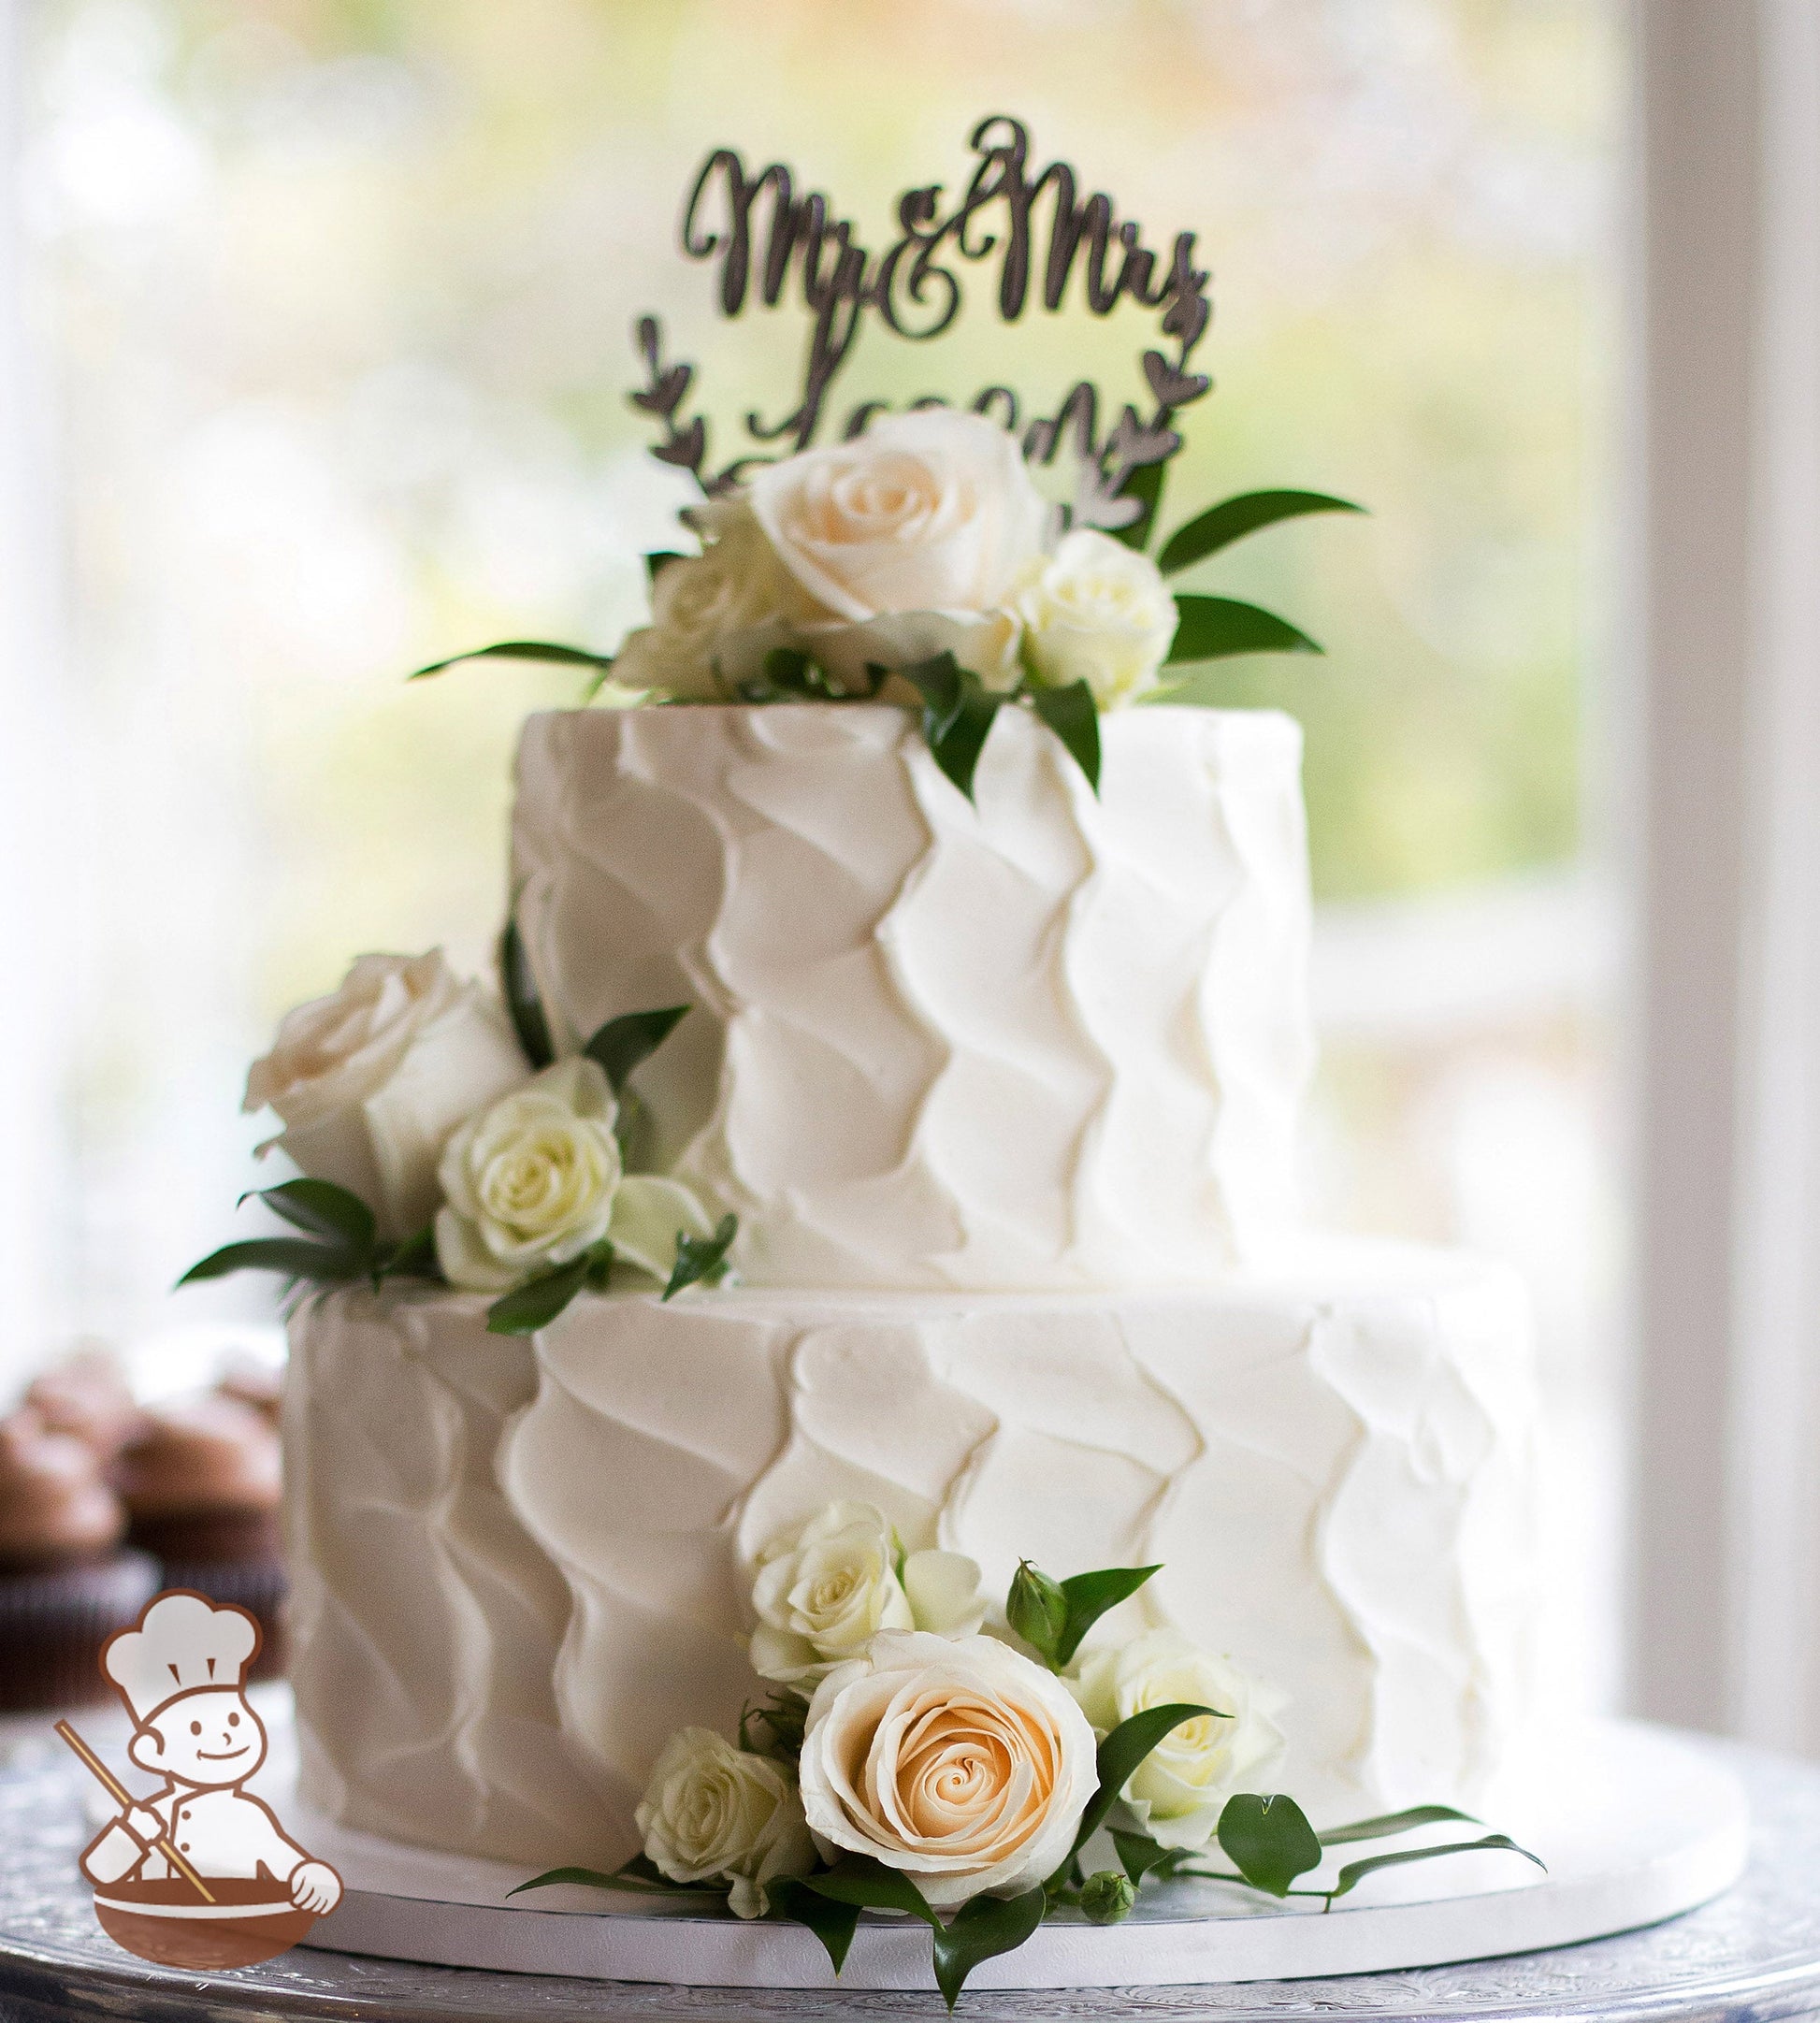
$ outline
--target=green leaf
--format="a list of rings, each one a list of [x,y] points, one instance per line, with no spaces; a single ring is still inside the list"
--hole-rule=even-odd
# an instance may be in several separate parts
[[[1149,1837],[1112,1828],[1110,1834],[1123,1869],[1134,1884],[1140,1884],[1146,1875],[1153,1873],[1165,1877],[1182,1863],[1193,1857],[1194,1850],[1164,1847]]]
[[[1502,1833],[1495,1833],[1476,1841],[1411,1849],[1368,1857],[1341,1868],[1335,1888],[1327,1894],[1329,1903],[1349,1893],[1365,1876],[1379,1870],[1467,1852],[1496,1851],[1515,1853],[1546,1871],[1546,1865],[1540,1858]],[[1223,1814],[1221,1831],[1223,1843]]]
[[[649,585],[654,586],[664,570],[672,564],[686,558],[680,553],[673,551],[656,551],[646,554],[643,558]]]
[[[1134,467],[1119,488],[1119,498],[1136,498],[1144,509],[1137,517],[1126,527],[1113,531],[1113,538],[1132,548],[1141,551],[1147,547],[1154,527],[1163,491],[1167,464],[1165,459]]]
[[[1007,698],[988,692],[974,672],[961,667],[950,651],[901,671],[924,698],[923,731],[938,767],[971,802],[977,761],[997,714]]]
[[[1266,490],[1236,496],[1214,506],[1178,528],[1164,544],[1157,563],[1163,575],[1178,572],[1254,531],[1289,519],[1316,513],[1361,513],[1366,510],[1351,502],[1323,494],[1296,490]]]
[[[343,1247],[288,1237],[267,1237],[240,1241],[223,1247],[190,1267],[176,1283],[180,1286],[218,1279],[240,1270],[268,1270],[295,1279],[325,1283],[348,1282],[368,1275],[368,1258]]]
[[[939,1931],[942,1923],[914,1882],[906,1875],[865,1856],[846,1855],[831,1871],[806,1878],[806,1886],[820,1896],[859,1908],[885,1909],[916,1915]]]
[[[989,693],[975,681],[965,693],[952,724],[930,746],[939,767],[971,802],[974,799],[974,780],[979,758],[1004,698]]]
[[[515,1034],[532,1070],[539,1071],[552,1063],[555,1056],[546,1017],[515,920],[515,914],[509,915],[501,935],[498,956],[502,990]]]
[[[371,1268],[377,1277],[409,1276],[439,1279],[442,1277],[435,1245],[434,1227],[430,1224],[378,1258]]]
[[[933,1943],[933,1961],[936,1983],[951,2014],[971,1972],[984,1961],[1022,1946],[1041,1923],[1047,1906],[1044,1889],[1039,1886],[1011,1898],[979,1895],[962,1906],[946,1926],[936,1922]]]
[[[1062,1586],[1027,1561],[1020,1561],[1007,1595],[1006,1616],[1010,1628],[1036,1651],[1052,1671],[1061,1669],[1056,1654],[1068,1624],[1068,1600]]]
[[[824,1945],[835,1974],[840,1974],[858,1925],[860,1911],[857,1905],[837,1901],[821,1894],[797,1877],[781,1877],[765,1886],[766,1898],[772,1913],[807,1927]]]
[[[1445,1805],[1430,1804],[1369,1818],[1322,1831],[1318,1837],[1324,1847],[1386,1837],[1423,1826],[1446,1822],[1482,1824],[1475,1816]]]
[[[557,1885],[571,1885],[610,1890],[632,1890],[645,1893],[726,1896],[727,1885],[717,1882],[685,1884],[664,1876],[643,1854],[633,1857],[618,1871],[606,1872],[572,1866],[555,1869],[519,1885],[507,1893],[508,1900],[525,1891]]]
[[[414,681],[433,676],[465,661],[485,658],[504,658],[586,666],[605,671],[612,667],[614,657],[551,643],[513,640],[458,654],[417,669],[408,679]]]
[[[587,1042],[583,1052],[603,1068],[616,1097],[632,1072],[660,1046],[690,1008],[687,1004],[622,1015],[604,1023]]]
[[[1295,1800],[1284,1795],[1264,1796],[1239,1793],[1227,1800],[1218,1825],[1218,1842],[1249,1886],[1281,1899],[1298,1876],[1317,1867],[1323,1856],[1321,1843]]]
[[[1208,1707],[1189,1703],[1170,1703],[1139,1712],[1115,1727],[1099,1743],[1095,1761],[1100,1784],[1083,1814],[1072,1852],[1076,1853],[1105,1820],[1122,1789],[1148,1756],[1173,1729],[1190,1720],[1207,1715],[1230,1719]]]
[[[619,1878],[612,1874],[583,1867],[567,1866],[548,1871],[515,1886],[507,1893],[508,1899],[524,1892],[556,1885],[574,1885],[610,1890],[621,1886]]]
[[[256,1196],[275,1213],[294,1226],[363,1252],[371,1250],[377,1227],[372,1210],[350,1191],[327,1180],[301,1178],[240,1196],[241,1202]]]
[[[701,1281],[715,1282],[723,1273],[727,1257],[737,1235],[738,1221],[730,1212],[722,1218],[711,1237],[700,1238],[678,1233],[675,1264],[660,1301],[666,1302],[688,1286]]]
[[[1029,692],[1035,714],[1047,725],[1076,762],[1093,791],[1098,792],[1101,763],[1101,742],[1098,708],[1089,684],[1084,679],[1063,687],[1033,686]]]
[[[1123,1921],[1136,1901],[1136,1886],[1126,1873],[1112,1870],[1096,1871],[1087,1879],[1079,1894],[1079,1907],[1089,1922],[1097,1925],[1107,1925]]]
[[[1059,1584],[1067,1603],[1067,1621],[1056,1652],[1057,1667],[1065,1667],[1073,1658],[1086,1634],[1103,1614],[1138,1591],[1161,1568],[1161,1564],[1142,1568],[1100,1569],[1067,1578]]]
[[[1320,646],[1293,625],[1254,605],[1227,598],[1177,594],[1178,625],[1166,658],[1169,665],[1267,652],[1322,653]]]
[[[569,1263],[527,1281],[493,1302],[487,1310],[487,1332],[506,1336],[527,1336],[552,1322],[585,1288],[594,1259],[589,1251]]]

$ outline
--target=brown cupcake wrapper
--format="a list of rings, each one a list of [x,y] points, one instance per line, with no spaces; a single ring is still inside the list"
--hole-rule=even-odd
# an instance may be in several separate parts
[[[0,1575],[0,1712],[15,1713],[94,1704],[113,1698],[113,1687],[100,1669],[101,1650],[111,1634],[131,1626],[161,1585],[158,1565],[143,1553],[124,1551],[85,1564]]]
[[[133,1516],[127,1542],[167,1563],[206,1564],[277,1559],[282,1550],[281,1522],[277,1510],[244,1511],[183,1511]]]

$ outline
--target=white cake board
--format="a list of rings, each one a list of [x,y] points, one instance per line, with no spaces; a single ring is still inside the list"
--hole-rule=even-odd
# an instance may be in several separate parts
[[[1749,1816],[1739,1782],[1693,1741],[1639,1724],[1595,1723],[1556,1738],[1490,1820],[1548,1861],[1547,1876],[1512,1855],[1481,1854],[1381,1872],[1326,1915],[1318,1903],[1266,1904],[1251,1893],[1200,1882],[1148,1887],[1126,1923],[1097,1929],[1073,1918],[1047,1921],[1023,1948],[976,1969],[969,1987],[1018,1989],[1149,1986],[1326,1976],[1430,1966],[1567,1944],[1654,1923],[1711,1900],[1738,1879],[1746,1859]],[[738,1920],[646,1896],[557,1888],[505,1903],[505,1893],[531,1871],[508,1865],[426,1852],[337,1828],[293,1804],[282,1814],[307,1847],[338,1867],[347,1886],[343,1904],[312,1930],[311,1946],[451,1966],[729,1988],[903,1990],[932,1988],[929,1932],[917,1923],[887,1917],[863,1919],[838,1984],[819,1943],[802,1927]],[[1337,1850],[1328,1866],[1387,1847],[1464,1836],[1457,1828]]]

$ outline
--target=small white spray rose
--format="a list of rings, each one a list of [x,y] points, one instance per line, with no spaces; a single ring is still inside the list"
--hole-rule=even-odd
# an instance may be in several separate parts
[[[836,1665],[859,1656],[881,1629],[923,1629],[949,1636],[972,1635],[986,1613],[977,1564],[963,1555],[931,1550],[908,1556],[898,1573],[898,1542],[890,1524],[875,1507],[861,1502],[835,1502],[766,1544],[758,1556],[753,1605],[759,1620],[748,1651],[758,1675],[802,1687],[814,1683]]]
[[[1146,1831],[1163,1846],[1199,1848],[1208,1844],[1227,1798],[1269,1777],[1281,1762],[1285,1741],[1273,1717],[1284,1703],[1271,1688],[1226,1659],[1205,1652],[1177,1629],[1163,1627],[1144,1632],[1120,1646],[1094,1653],[1079,1661],[1068,1684],[1095,1729],[1103,1734],[1144,1709],[1176,1702],[1208,1706],[1232,1718],[1198,1717],[1174,1729],[1141,1765],[1121,1794]]]
[[[286,1127],[276,1140],[304,1174],[346,1187],[374,1210],[382,1236],[398,1241],[427,1225],[440,1197],[436,1170],[446,1142],[462,1120],[525,1079],[525,1059],[498,1006],[478,985],[457,978],[438,949],[415,958],[373,953],[356,959],[339,990],[296,1008],[282,1019],[273,1048],[249,1072],[244,1107],[250,1112],[269,1105]]]
[[[908,612],[985,613],[1003,605],[1018,575],[1038,552],[1049,513],[1014,438],[983,416],[933,409],[881,417],[856,440],[814,449],[757,470],[748,487],[752,509],[780,560],[807,592],[834,617],[856,623]]]
[[[776,1877],[805,1875],[815,1865],[815,1850],[805,1824],[800,1795],[787,1769],[770,1758],[744,1752],[715,1731],[687,1727],[672,1737],[657,1760],[634,1818],[648,1859],[669,1879],[683,1884],[722,1879],[730,1883],[729,1906],[740,1918],[758,1917],[768,1910],[766,1886]]]
[[[817,610],[779,559],[746,503],[729,499],[696,508],[689,517],[704,542],[701,555],[669,562],[657,574],[652,592],[653,623],[630,633],[615,657],[613,672],[615,685],[688,701],[729,700],[714,670],[718,659],[727,672],[756,672],[768,649],[789,643],[789,621],[815,617]],[[737,666],[727,666],[729,651]]]
[[[1014,605],[1024,626],[1022,650],[1026,662],[1040,680],[1052,686],[1065,686],[1085,679],[1101,709],[1130,703],[1153,688],[1177,626],[1177,611],[1154,561],[1097,530],[1080,529],[1064,536],[1052,557],[1032,571]]]
[[[1004,1643],[984,1635],[955,1641],[927,1633],[888,1630],[875,1637],[866,1656],[829,1672],[811,1699],[799,1770],[805,1817],[824,1855],[858,1852],[911,1876],[933,1908],[951,1909],[981,1893],[1016,1894],[1042,1882],[1065,1859],[1097,1781],[1094,1734],[1062,1682]]]
[[[577,1057],[549,1067],[469,1120],[450,1138],[438,1173],[446,1201],[434,1224],[439,1260],[452,1284],[476,1290],[505,1290],[535,1273],[573,1260],[607,1235],[623,1171],[614,1132],[615,1103],[605,1074],[593,1061]]]

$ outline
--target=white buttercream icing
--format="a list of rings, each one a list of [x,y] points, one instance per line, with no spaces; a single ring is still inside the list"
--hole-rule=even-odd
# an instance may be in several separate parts
[[[534,1862],[604,1858],[618,1836],[590,1783],[589,1758],[562,1737],[551,1680],[570,1613],[567,1587],[510,1511],[495,1479],[495,1450],[508,1415],[529,1401],[536,1380],[530,1344],[485,1333],[484,1300],[401,1298],[352,1290],[303,1307],[293,1321],[284,1407],[286,1526],[292,1578],[290,1608],[305,1799],[350,1826],[411,1842]]]
[[[654,1122],[650,1158],[742,1217],[737,1263],[749,1284],[947,1289],[1083,1288],[1206,1280],[1264,1248],[1291,1217],[1296,1111],[1312,1056],[1305,989],[1308,907],[1297,726],[1278,713],[1148,708],[1109,715],[1097,799],[1054,736],[1024,711],[1003,712],[982,757],[972,805],[936,768],[912,717],[883,704],[557,713],[532,718],[522,738],[513,881],[528,956],[563,1045],[576,1047],[611,1016],[678,1002],[697,1007],[638,1081]]]
[[[1496,1770],[1525,1708],[1529,1665],[1533,1405],[1524,1297],[1507,1272],[1457,1256],[1389,1244],[1309,1246],[1292,1267],[1237,1273],[1223,1287],[1093,1295],[704,1292],[665,1306],[647,1294],[583,1298],[536,1341],[537,1389],[499,1441],[498,1496],[482,1460],[529,1382],[519,1374],[476,1382],[482,1352],[516,1373],[526,1347],[479,1334],[484,1301],[462,1294],[336,1293],[299,1325],[290,1444],[308,1556],[306,1662],[297,1674],[316,1802],[377,1830],[527,1858],[574,1858],[590,1830],[609,1855],[632,1851],[631,1809],[663,1741],[684,1723],[729,1728],[757,1687],[744,1656],[752,1563],[763,1542],[836,1497],[877,1503],[913,1549],[933,1544],[973,1555],[1000,1594],[1021,1555],[1060,1576],[1100,1565],[1163,1562],[1163,1573],[1102,1626],[1173,1625],[1286,1692],[1284,1785],[1324,1820],[1419,1800],[1472,1804]],[[464,1540],[485,1533],[493,1579],[478,1580]],[[554,1766],[573,1756],[586,1770],[564,1791]]]

